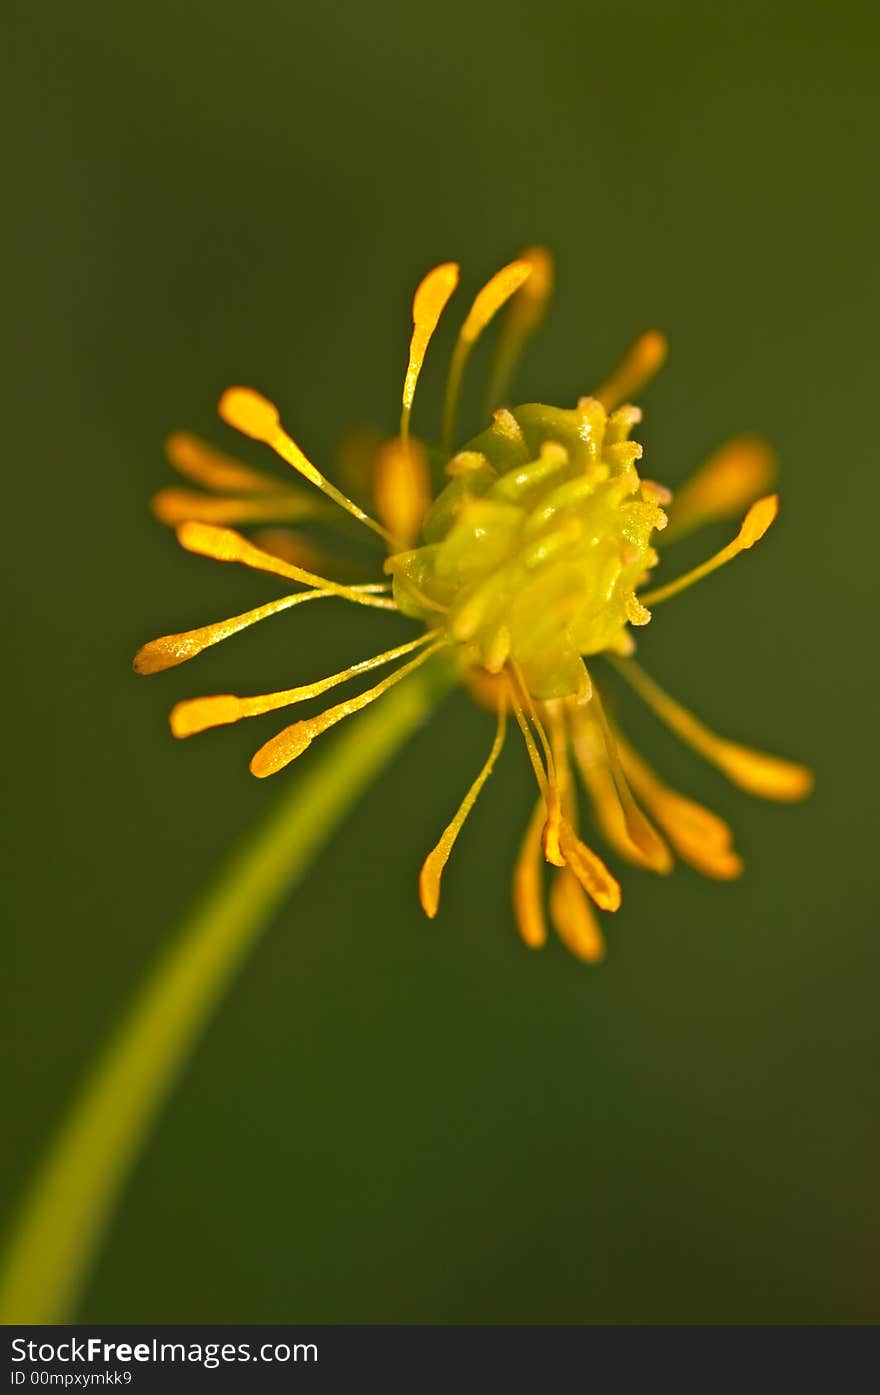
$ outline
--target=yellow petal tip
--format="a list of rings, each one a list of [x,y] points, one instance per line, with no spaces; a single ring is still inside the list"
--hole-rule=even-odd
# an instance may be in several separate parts
[[[134,672],[141,675],[147,675],[160,671],[168,665],[163,662],[163,657],[160,653],[156,654],[155,641],[151,641],[140,647],[132,661],[132,667]]]
[[[439,907],[441,876],[444,863],[438,866],[432,852],[425,860],[419,874],[418,890],[420,903],[426,916],[432,920],[436,917]]]
[[[779,508],[779,494],[770,494],[756,501],[749,509],[741,527],[737,541],[743,549],[751,548],[767,531],[777,517]]]
[[[311,723],[305,721],[292,724],[265,743],[252,757],[249,768],[251,773],[257,778],[262,779],[276,773],[301,755],[311,743],[313,738]]]
[[[476,340],[497,312],[532,275],[534,267],[530,260],[519,259],[500,269],[486,284],[476,296],[461,331],[461,339],[469,345]]]
[[[780,802],[798,802],[809,795],[814,785],[814,774],[808,767],[736,743],[720,741],[715,752],[715,761],[731,781],[754,796]]]
[[[240,703],[238,698],[230,694],[222,694],[202,698],[183,700],[174,706],[169,715],[169,724],[173,735],[180,740],[214,727],[235,722],[240,714]]]
[[[280,416],[274,404],[255,390],[244,387],[232,387],[223,392],[218,405],[218,414],[227,424],[254,439],[264,442],[271,441],[280,425]]]

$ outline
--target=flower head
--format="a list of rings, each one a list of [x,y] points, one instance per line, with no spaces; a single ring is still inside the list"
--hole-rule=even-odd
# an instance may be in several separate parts
[[[171,730],[179,737],[298,704],[398,660],[387,676],[316,714],[288,725],[258,748],[250,767],[259,778],[274,774],[302,754],[317,736],[366,706],[423,664],[450,659],[477,701],[497,714],[496,735],[485,763],[421,869],[418,892],[427,915],[437,913],[443,871],[455,841],[502,749],[510,719],[519,727],[538,791],[513,874],[513,904],[521,936],[535,948],[548,938],[541,867],[554,867],[548,916],[564,943],[583,961],[599,960],[605,948],[595,909],[615,912],[622,901],[618,880],[579,834],[577,786],[581,784],[604,839],[620,857],[663,875],[677,856],[710,877],[729,880],[742,869],[728,826],[716,815],[668,786],[629,744],[608,704],[604,674],[614,668],[678,736],[749,793],[782,801],[801,799],[812,785],[806,768],[722,739],[665,693],[634,660],[634,630],[650,623],[653,609],[756,544],[777,516],[773,453],[758,439],[740,436],[721,448],[674,497],[667,488],[639,475],[643,447],[631,438],[642,412],[630,403],[663,362],[667,344],[656,331],[641,335],[601,387],[571,408],[502,405],[517,354],[542,317],[552,284],[552,264],[544,249],[532,249],[492,277],[476,296],[456,340],[447,380],[440,448],[430,448],[409,431],[415,391],[429,342],[459,279],[458,266],[447,262],[429,272],[416,291],[398,437],[352,450],[347,474],[369,486],[375,517],[321,474],[286,431],[275,406],[249,387],[231,387],[219,401],[220,416],[232,427],[269,447],[313,488],[247,467],[188,435],[172,435],[167,446],[172,465],[203,489],[166,488],[154,498],[154,510],[190,552],[243,565],[295,583],[297,590],[230,619],[152,641],[139,650],[134,667],[144,674],[173,666],[254,623],[310,600],[334,599],[404,614],[421,625],[413,638],[318,681],[259,696],[214,695],[179,702],[171,712]],[[502,308],[505,312],[491,376],[489,425],[465,444],[455,444],[459,389],[474,342]],[[701,566],[657,587],[650,582],[662,542],[746,509],[736,537]],[[386,551],[369,580],[324,557],[310,538],[277,525],[334,519],[369,530]],[[232,525],[261,527],[253,538],[232,529]],[[437,462],[445,484],[435,494],[432,485]]]

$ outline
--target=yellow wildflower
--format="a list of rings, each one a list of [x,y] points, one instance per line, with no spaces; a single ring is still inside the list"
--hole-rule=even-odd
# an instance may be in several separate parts
[[[616,911],[622,898],[618,880],[579,835],[575,772],[606,842],[622,857],[658,873],[669,873],[676,855],[710,877],[728,880],[742,871],[728,826],[719,817],[668,786],[632,748],[610,713],[594,656],[618,671],[674,732],[743,789],[766,798],[795,801],[809,792],[812,777],[805,768],[718,737],[662,690],[635,661],[633,629],[648,624],[654,608],[757,543],[777,516],[773,453],[756,438],[739,437],[722,447],[673,498],[668,489],[639,475],[642,447],[630,437],[642,414],[630,403],[666,358],[665,338],[653,330],[641,336],[597,391],[570,408],[500,405],[517,352],[542,317],[552,284],[552,264],[544,249],[532,249],[493,276],[476,296],[456,341],[447,380],[440,451],[432,451],[409,433],[415,391],[429,342],[460,277],[457,265],[447,262],[428,273],[416,291],[398,437],[351,452],[347,475],[371,486],[376,518],[325,478],[283,428],[277,408],[251,388],[232,387],[220,398],[219,413],[226,423],[272,449],[318,492],[247,467],[189,435],[172,435],[167,446],[171,464],[206,491],[168,487],[155,496],[154,509],[189,551],[293,581],[300,589],[230,619],[152,641],[139,650],[134,667],[144,674],[171,667],[258,621],[307,601],[333,597],[406,615],[422,626],[415,638],[312,683],[258,696],[215,695],[179,702],[171,712],[171,729],[178,738],[305,701],[397,659],[404,662],[366,690],[284,728],[258,748],[250,767],[258,778],[274,774],[302,754],[317,736],[371,702],[442,651],[453,658],[474,697],[497,714],[497,731],[487,760],[420,871],[419,896],[429,917],[437,913],[443,871],[458,834],[502,750],[510,717],[520,729],[539,792],[513,874],[513,904],[522,939],[534,948],[547,940],[542,871],[545,862],[556,868],[548,902],[550,919],[566,947],[586,962],[601,959],[605,947],[595,910]],[[384,574],[357,581],[339,565],[326,565],[312,540],[276,526],[336,515],[364,526],[385,546]],[[466,444],[455,445],[459,390],[471,349],[487,325],[507,305],[492,372],[490,425]],[[653,587],[648,580],[659,559],[655,543],[746,508],[737,536],[709,560],[675,580]],[[432,498],[432,457],[441,459],[446,485]],[[248,539],[231,525],[277,525]]]

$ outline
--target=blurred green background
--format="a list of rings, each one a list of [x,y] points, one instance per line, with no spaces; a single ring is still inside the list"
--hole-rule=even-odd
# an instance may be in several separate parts
[[[297,439],[322,463],[351,424],[395,425],[415,280],[436,260],[460,258],[469,290],[527,243],[545,241],[558,257],[558,297],[519,374],[522,397],[568,403],[595,384],[635,331],[656,323],[670,334],[671,362],[646,399],[647,473],[674,484],[723,437],[746,428],[769,434],[783,461],[783,516],[765,545],[658,615],[641,645],[647,667],[721,731],[815,765],[816,796],[793,810],[749,802],[628,703],[629,724],[667,775],[732,819],[749,868],[735,886],[629,872],[605,967],[588,971],[553,944],[537,956],[518,945],[509,910],[509,868],[532,795],[526,759],[513,743],[449,864],[440,919],[426,923],[415,900],[416,870],[485,753],[492,721],[455,696],[381,780],[274,922],[204,1039],[136,1171],[80,1314],[85,1321],[540,1322],[858,1322],[878,1319],[878,1254],[876,664],[872,645],[877,471],[868,404],[877,387],[876,7],[866,4],[545,3],[308,5],[279,1],[66,5],[13,3],[4,79],[13,171],[5,217],[7,539],[4,890],[9,928],[3,1014],[15,1067],[3,1083],[4,1197],[13,1203],[73,1087],[192,895],[279,789],[248,777],[247,756],[275,728],[254,723],[174,744],[164,721],[173,699],[201,691],[270,689],[331,671],[399,632],[385,617],[306,607],[151,682],[131,675],[130,656],[143,639],[236,612],[279,592],[256,578],[184,555],[146,511],[149,492],[171,478],[160,449],[170,427],[190,427],[232,445],[213,408],[228,382],[252,382],[277,398]],[[433,357],[416,415],[425,428],[439,399],[442,346]],[[680,550],[686,564],[729,536],[723,527]]]

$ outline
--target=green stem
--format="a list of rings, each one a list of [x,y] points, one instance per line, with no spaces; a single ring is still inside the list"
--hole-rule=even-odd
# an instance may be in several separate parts
[[[206,1024],[268,920],[354,802],[448,688],[452,675],[447,665],[434,661],[399,685],[311,758],[304,776],[294,779],[280,804],[240,848],[186,920],[146,980],[90,1074],[36,1174],[17,1221],[0,1275],[0,1323],[46,1324],[70,1321],[123,1187],[158,1114]]]

